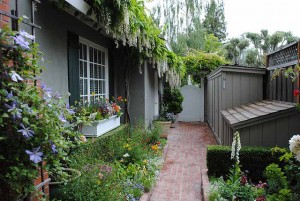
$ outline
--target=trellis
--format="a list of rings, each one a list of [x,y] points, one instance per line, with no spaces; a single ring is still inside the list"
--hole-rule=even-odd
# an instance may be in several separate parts
[[[11,8],[11,13],[6,12],[2,10],[0,10],[0,15],[6,16],[10,18],[11,20],[11,29],[15,31],[19,31],[20,30],[19,21],[20,17],[24,17],[23,16],[19,16],[19,0],[14,0],[14,8]],[[34,182],[36,190],[37,190],[41,189],[43,193],[43,198],[46,198],[46,191],[48,191],[47,186],[51,180],[52,179],[48,178],[48,174],[44,169],[43,165],[44,166],[46,164],[41,164],[39,168],[39,178],[35,181]],[[25,18],[21,20],[21,23],[28,25],[31,29],[31,35],[35,36],[35,30],[37,29],[41,29],[41,26],[35,24],[35,15],[36,3],[42,3],[38,0],[31,0],[30,16],[30,20]],[[0,47],[6,49],[10,48],[14,48],[16,47],[5,44],[0,43]],[[0,52],[0,59],[2,63],[2,49]],[[36,85],[36,80],[34,80],[34,84]]]
[[[300,42],[298,41],[293,43],[292,43],[278,50],[267,55],[267,61],[266,66],[268,70],[274,70],[274,69],[286,67],[294,65],[299,63],[300,53]]]
[[[282,101],[293,102],[299,103],[299,97],[294,97],[292,93],[294,89],[298,89],[300,87],[300,83],[299,76],[293,83],[291,78],[286,78],[284,75],[286,69],[290,68],[294,69],[296,65],[300,63],[300,41],[296,41],[283,47],[282,48],[267,55],[266,60],[266,67],[268,71],[268,81],[266,91],[266,97],[269,99]],[[273,77],[273,72],[277,69],[281,69],[281,73],[279,76]]]

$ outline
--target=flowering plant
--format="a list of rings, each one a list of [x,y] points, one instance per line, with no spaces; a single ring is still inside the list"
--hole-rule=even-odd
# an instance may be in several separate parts
[[[106,119],[113,115],[121,116],[122,114],[121,108],[118,104],[125,101],[126,100],[123,100],[122,96],[118,96],[116,100],[113,96],[111,102],[107,99],[103,98],[98,99],[93,102],[89,103],[78,103],[78,107],[75,110],[77,116],[82,117],[82,119],[85,119],[85,122],[98,121],[104,119]]]
[[[80,134],[73,129],[77,126],[78,118],[75,118],[75,113],[65,102],[63,97],[56,92],[54,92],[43,83],[40,87],[34,86],[33,81],[37,74],[42,70],[39,64],[40,53],[37,48],[37,44],[32,42],[33,37],[24,31],[14,32],[6,28],[0,29],[1,58],[0,85],[0,130],[0,195],[6,195],[5,200],[18,200],[24,198],[34,190],[33,180],[38,176],[38,168],[42,161],[47,162],[45,167],[50,173],[55,169],[59,169],[63,167],[62,162],[67,161],[69,149],[74,146]]]

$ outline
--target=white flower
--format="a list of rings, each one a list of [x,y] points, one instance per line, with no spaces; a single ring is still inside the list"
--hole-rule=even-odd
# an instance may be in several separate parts
[[[239,152],[241,148],[240,137],[239,132],[235,132],[234,135],[232,145],[231,159],[235,159],[237,164],[238,162],[239,164]]]
[[[294,135],[289,141],[290,146],[289,144],[290,151],[296,155],[295,157],[299,162],[300,160],[300,135],[298,134],[296,135]]]
[[[23,81],[23,78],[18,74],[14,71],[11,71],[11,78],[14,82]]]
[[[295,154],[297,154],[298,151],[300,151],[300,135],[298,134],[299,135],[294,135],[289,141],[289,145],[290,143],[289,147],[291,152]]]
[[[125,158],[131,156],[127,153],[122,156],[125,157]]]

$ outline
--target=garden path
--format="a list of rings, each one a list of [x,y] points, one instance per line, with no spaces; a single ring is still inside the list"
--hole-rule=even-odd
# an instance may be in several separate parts
[[[156,186],[153,190],[150,197],[150,201],[202,201],[201,188],[201,172],[206,170],[206,145],[217,144],[210,129],[206,123],[188,123],[178,122],[175,128],[170,129],[170,133],[168,137],[168,142],[165,157],[165,162],[160,174],[158,182]]]

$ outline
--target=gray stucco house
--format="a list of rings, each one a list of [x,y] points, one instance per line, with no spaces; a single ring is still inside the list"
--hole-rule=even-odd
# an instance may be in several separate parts
[[[126,46],[121,45],[117,48],[115,43],[111,36],[103,31],[94,29],[88,22],[83,20],[75,14],[79,12],[82,16],[87,9],[84,1],[69,1],[69,6],[64,9],[59,9],[53,5],[53,1],[44,0],[36,4],[36,11],[32,13],[32,0],[23,0],[18,2],[18,16],[26,15],[34,24],[39,25],[42,29],[32,29],[32,26],[21,24],[21,28],[36,36],[36,42],[40,45],[40,49],[43,53],[44,63],[45,69],[42,73],[39,79],[47,85],[51,86],[53,90],[63,94],[72,93],[69,100],[72,105],[75,101],[86,100],[90,100],[96,97],[103,96],[107,97],[116,96],[121,96],[126,97],[126,86],[129,94],[128,107],[129,118],[133,124],[139,121],[145,121],[146,127],[150,126],[154,115],[158,115],[159,111],[159,99],[163,83],[162,78],[159,78],[157,70],[145,62],[140,70],[135,66],[129,64],[126,50]],[[11,10],[16,9],[15,1],[10,1]]]

